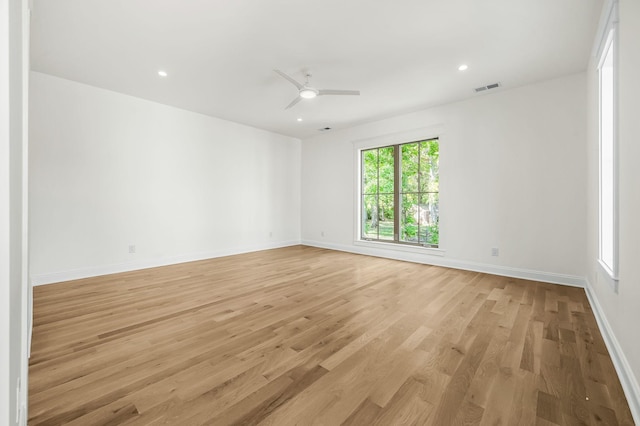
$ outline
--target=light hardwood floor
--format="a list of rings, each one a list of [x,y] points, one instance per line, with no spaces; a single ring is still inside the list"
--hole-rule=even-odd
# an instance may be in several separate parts
[[[626,400],[585,295],[582,289],[357,255],[302,246],[291,247],[38,287],[34,289],[34,333],[30,370],[29,425],[111,425],[288,424],[361,425],[427,424],[440,426],[470,424],[493,425],[633,424]]]

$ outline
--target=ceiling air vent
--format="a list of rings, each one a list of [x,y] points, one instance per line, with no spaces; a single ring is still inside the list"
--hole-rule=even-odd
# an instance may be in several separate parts
[[[475,92],[477,93],[496,88],[501,87],[501,84],[499,83],[494,83],[488,85],[479,87],[474,89]]]

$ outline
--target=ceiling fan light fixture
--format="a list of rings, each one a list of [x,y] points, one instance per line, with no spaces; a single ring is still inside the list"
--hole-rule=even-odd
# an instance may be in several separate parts
[[[299,93],[300,97],[307,99],[311,99],[316,97],[317,96],[317,92],[314,90],[310,88],[302,88]]]
[[[307,78],[304,84],[299,82],[289,75],[279,70],[275,69],[275,72],[295,86],[298,90],[298,94],[285,109],[286,110],[291,108],[303,99],[311,99],[317,96],[332,95],[360,95],[359,90],[341,90],[317,89],[309,85],[309,78],[312,75],[308,73],[306,75]]]

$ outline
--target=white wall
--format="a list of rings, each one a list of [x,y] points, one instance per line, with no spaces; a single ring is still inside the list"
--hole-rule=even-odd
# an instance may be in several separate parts
[[[609,284],[605,274],[600,269],[597,261],[598,252],[598,80],[596,71],[597,61],[593,57],[589,66],[589,103],[588,157],[589,193],[588,212],[588,288],[596,313],[600,315],[603,334],[609,339],[609,348],[625,390],[636,422],[640,424],[640,334],[637,329],[640,322],[640,238],[640,168],[637,163],[640,158],[640,80],[638,71],[640,67],[640,50],[637,45],[640,38],[640,3],[636,0],[619,0],[618,96],[619,198],[619,280],[617,294]]]
[[[640,322],[640,271],[636,265],[640,251],[640,168],[635,164],[640,156],[640,121],[637,117],[640,81],[636,76],[640,65],[640,4],[633,0],[621,0],[620,47],[620,282],[618,295],[603,282],[597,270],[597,96],[593,62],[587,72],[520,88],[482,95],[463,101],[325,134],[301,142],[290,138],[37,73],[32,73],[31,118],[31,193],[32,273],[36,282],[48,282],[145,266],[295,243],[302,238],[305,243],[357,252],[579,285],[587,275],[589,293],[606,335],[615,346],[614,359],[623,369],[623,383],[637,401],[629,400],[637,419],[640,346],[635,325]],[[441,129],[441,246],[446,253],[442,257],[355,245],[356,175],[353,142],[399,139],[414,129]],[[7,230],[8,208],[0,211],[3,231]],[[2,174],[0,194],[6,200],[8,183]],[[490,247],[500,247],[500,257],[490,257]],[[136,244],[137,254],[128,254],[129,244]],[[1,252],[0,262],[8,261],[8,253]]]
[[[23,38],[23,30],[28,27],[26,1],[0,1],[0,425],[26,424],[26,386],[27,380],[26,337],[26,277],[24,273],[28,263],[25,253],[26,245],[22,235],[25,228],[23,204],[25,183],[22,178],[26,170],[24,159],[26,146],[23,134],[23,126],[25,122],[23,91],[27,79],[23,66],[28,53],[28,45]]]
[[[585,120],[586,110],[585,74],[578,74],[529,86],[478,96],[472,99],[326,134],[302,141],[302,238],[309,244],[412,260],[572,284],[582,284],[585,270],[586,186]],[[431,126],[441,127],[440,188],[441,246],[447,253],[442,257],[364,248],[354,244],[356,208],[354,142],[398,133],[396,142],[405,142],[403,132]],[[491,247],[499,247],[500,257],[491,257]]]
[[[73,278],[298,243],[300,239],[300,140],[38,73],[32,71],[30,108],[31,120],[30,184],[31,272],[35,283],[53,282]],[[135,255],[128,252],[129,244],[137,246]]]
[[[0,175],[0,343],[0,395],[0,422],[7,422],[11,407],[15,404],[12,386],[9,377],[11,352],[10,348],[14,346],[3,342],[10,342],[10,336],[12,323],[10,309],[10,294],[12,285],[11,276],[11,267],[12,263],[10,210],[11,202],[10,167],[10,105],[8,93],[9,89],[9,31],[4,29],[9,26],[9,4],[7,0],[0,0],[0,50]]]

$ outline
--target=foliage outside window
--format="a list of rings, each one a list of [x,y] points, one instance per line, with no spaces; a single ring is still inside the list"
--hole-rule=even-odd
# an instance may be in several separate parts
[[[364,150],[361,151],[362,188],[361,197],[361,239],[435,247],[439,246],[439,139],[431,139],[420,141]]]

